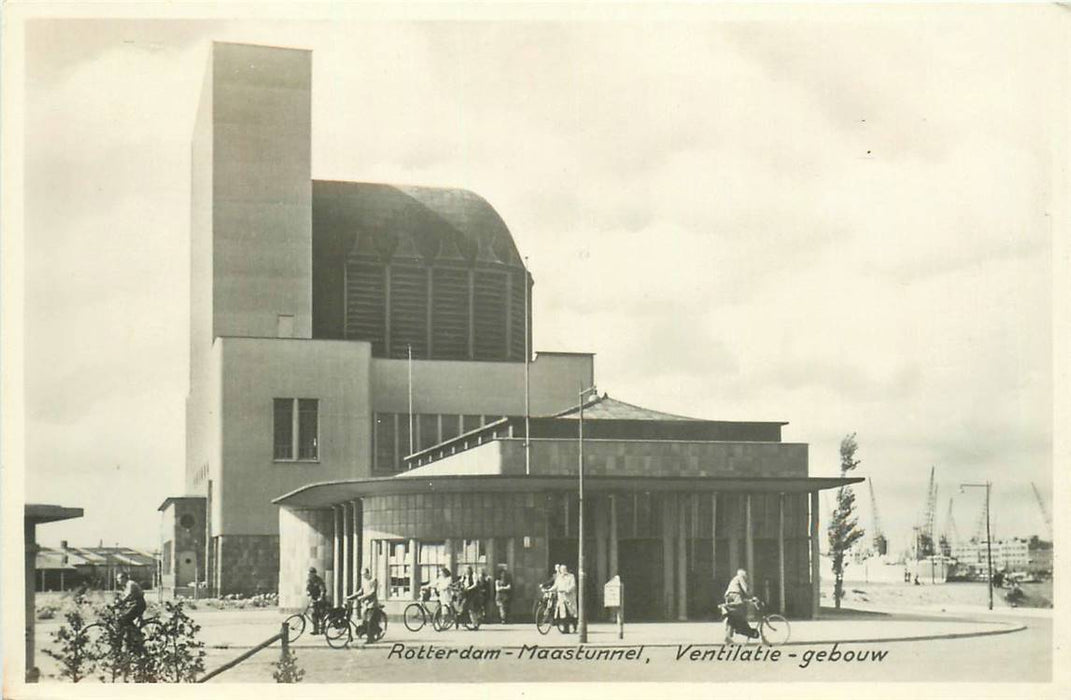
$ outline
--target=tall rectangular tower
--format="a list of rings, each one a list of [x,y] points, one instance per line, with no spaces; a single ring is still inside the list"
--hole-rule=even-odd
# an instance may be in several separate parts
[[[205,493],[213,455],[218,453],[218,437],[213,437],[214,390],[212,353],[217,336],[311,338],[312,306],[311,55],[310,51],[225,43],[213,43],[194,129],[191,157],[191,250],[190,393],[187,403],[187,488],[190,493]]]

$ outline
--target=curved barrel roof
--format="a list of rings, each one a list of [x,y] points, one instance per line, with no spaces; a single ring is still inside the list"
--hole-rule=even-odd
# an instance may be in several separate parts
[[[464,189],[313,180],[314,237],[324,234],[332,238],[339,237],[345,251],[381,257],[423,257],[428,263],[439,258],[470,262],[483,261],[520,265],[521,260],[509,229],[494,208],[479,195]]]

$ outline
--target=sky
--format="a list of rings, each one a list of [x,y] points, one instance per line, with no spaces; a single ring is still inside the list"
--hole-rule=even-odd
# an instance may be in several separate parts
[[[40,21],[27,25],[25,83],[25,397],[27,501],[83,506],[85,518],[40,529],[41,543],[159,545],[159,503],[183,492],[184,402],[188,387],[190,137],[210,40],[261,43],[313,50],[312,178],[465,187],[487,198],[506,221],[535,278],[533,349],[595,352],[599,391],[652,408],[710,419],[787,421],[785,441],[809,443],[811,475],[836,475],[840,438],[856,432],[860,475],[871,478],[883,529],[895,548],[905,547],[923,506],[931,467],[936,469],[939,532],[950,506],[962,536],[974,534],[984,498],[979,489],[959,493],[959,483],[992,480],[995,536],[1047,535],[1030,483],[1052,510],[1054,138],[1067,117],[1051,24],[1062,9],[1036,6],[1030,9],[865,18],[835,15],[809,21],[475,22]],[[857,487],[862,524],[872,530],[869,492]]]

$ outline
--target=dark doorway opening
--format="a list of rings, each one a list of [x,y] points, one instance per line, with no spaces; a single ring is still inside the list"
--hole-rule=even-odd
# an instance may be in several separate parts
[[[661,539],[629,539],[619,541],[618,546],[619,573],[625,589],[625,621],[645,621],[666,619],[663,608],[663,548]]]

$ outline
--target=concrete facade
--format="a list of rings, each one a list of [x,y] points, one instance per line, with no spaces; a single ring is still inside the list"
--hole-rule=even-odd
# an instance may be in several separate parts
[[[279,521],[272,499],[308,483],[403,471],[411,433],[426,444],[525,410],[526,328],[530,328],[530,280],[506,226],[491,205],[474,193],[458,190],[341,182],[314,183],[311,176],[311,54],[306,51],[214,42],[210,54],[192,136],[191,197],[190,385],[186,405],[186,498],[199,500],[207,521],[201,543],[192,543],[176,524],[184,506],[176,499],[162,510],[161,545],[171,542],[173,571],[167,587],[172,593],[195,578],[206,582],[212,593],[253,593],[276,587],[279,562]],[[579,387],[594,380],[591,354],[541,353],[529,365],[531,409],[549,413],[569,407]],[[176,547],[191,555],[196,574],[177,570]],[[380,288],[353,276],[379,274]]]

